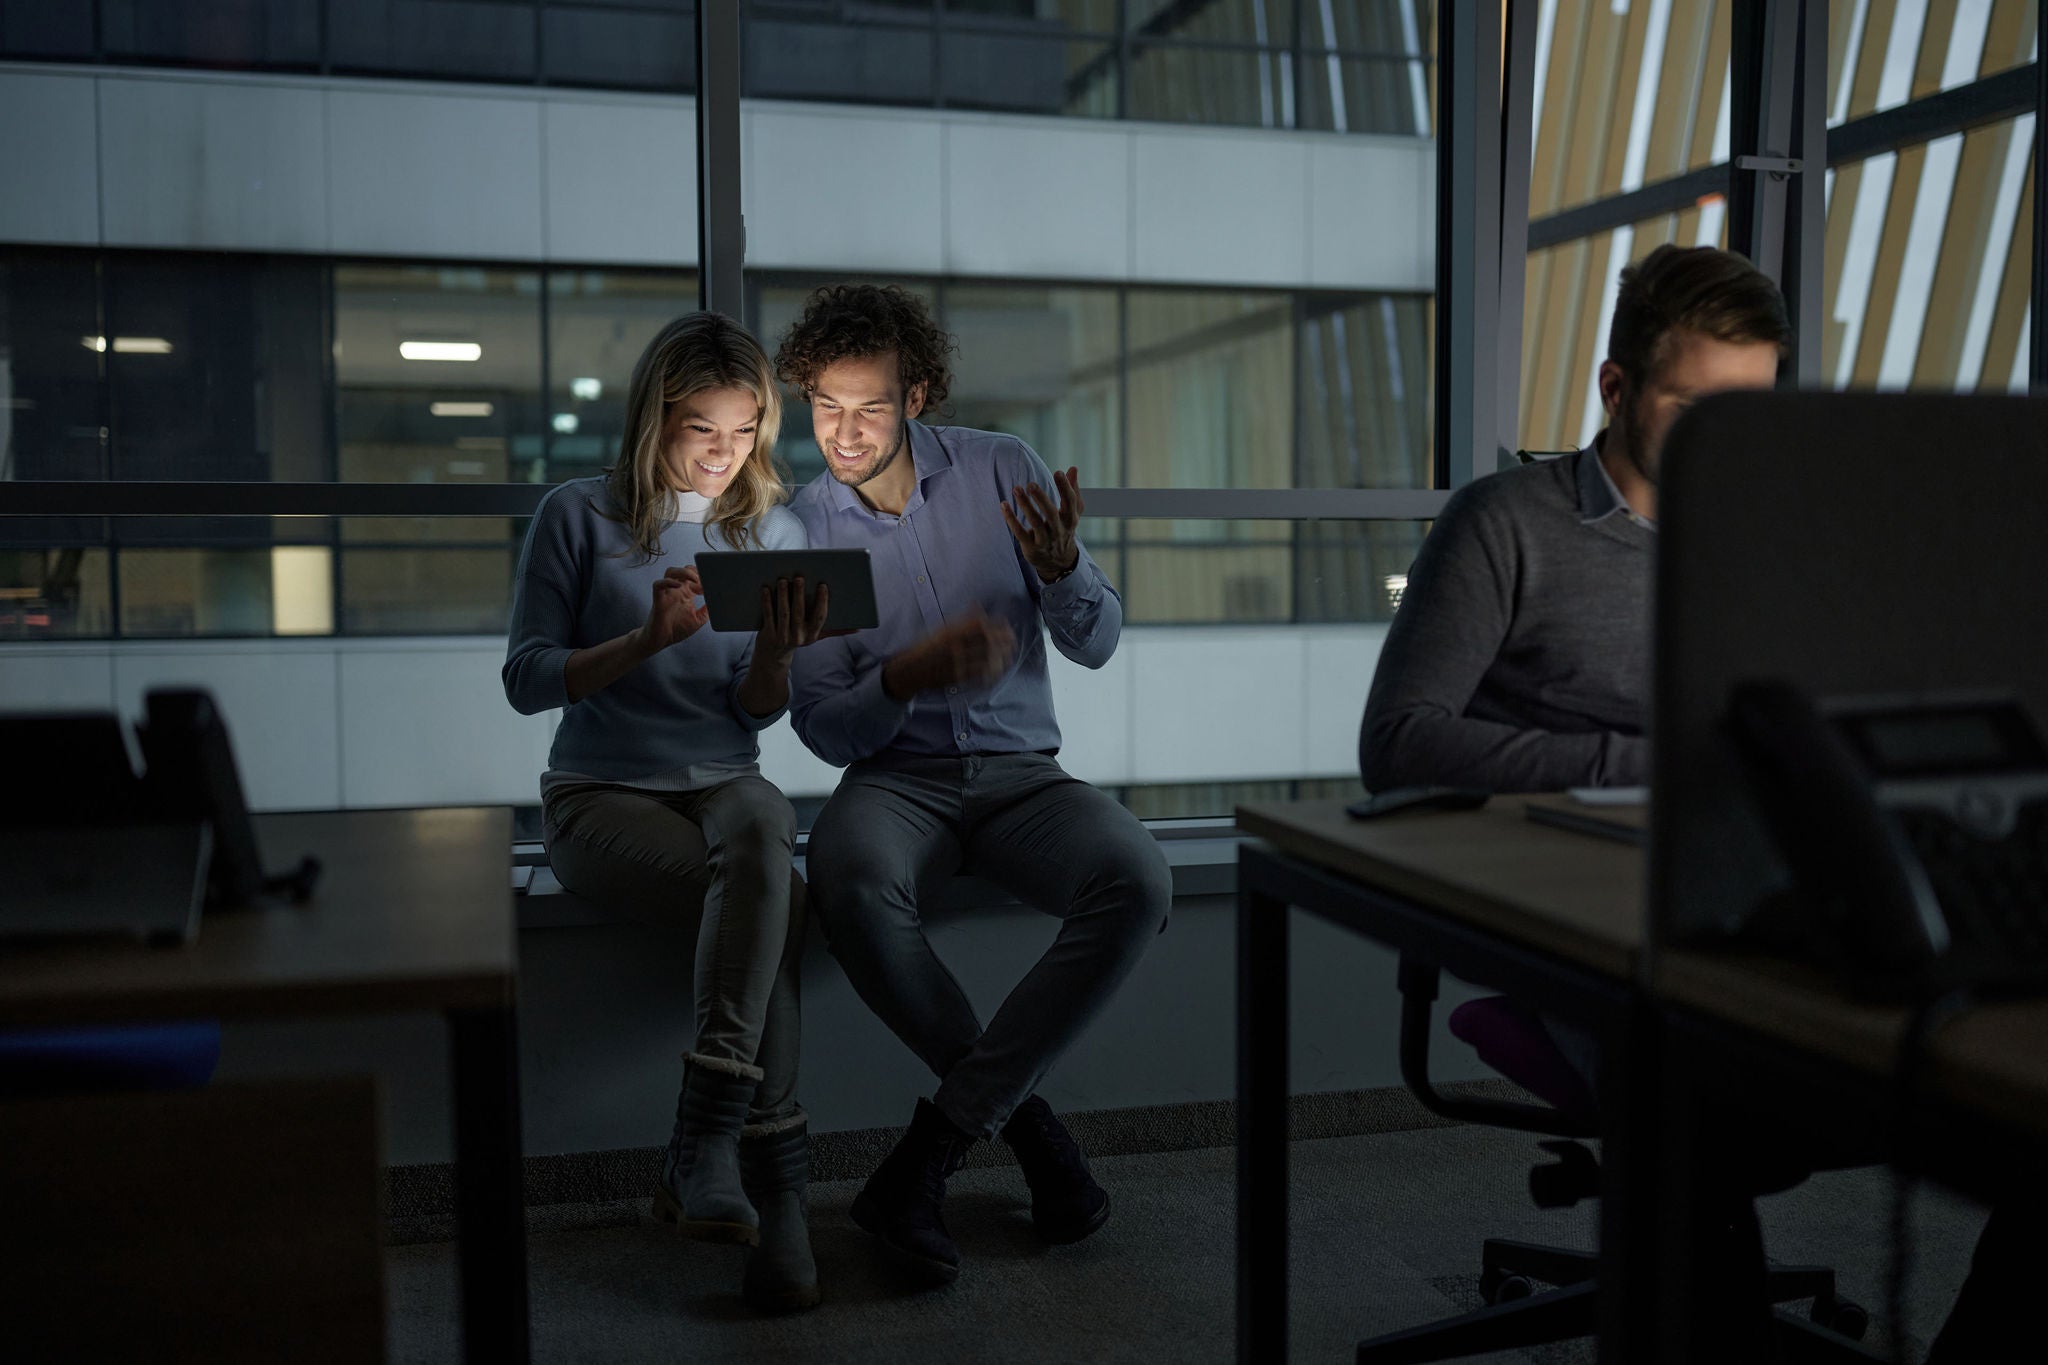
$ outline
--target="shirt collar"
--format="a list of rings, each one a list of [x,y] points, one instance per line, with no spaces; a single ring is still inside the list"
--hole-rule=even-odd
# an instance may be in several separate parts
[[[909,452],[916,478],[910,499],[905,509],[906,513],[923,502],[922,489],[925,480],[954,466],[954,460],[931,428],[915,420],[906,422],[908,432]],[[875,514],[851,487],[832,478],[831,498],[836,509],[855,510],[871,515]]]
[[[1630,508],[1605,467],[1599,453],[1606,434],[1603,430],[1578,454],[1577,491],[1581,524],[1592,525],[1618,513],[1630,521],[1647,529],[1655,529],[1655,524],[1636,515]]]

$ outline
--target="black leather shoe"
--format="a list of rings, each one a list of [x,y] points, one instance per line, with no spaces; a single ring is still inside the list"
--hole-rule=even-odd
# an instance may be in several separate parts
[[[933,1285],[951,1284],[959,1272],[959,1254],[941,1215],[948,1177],[959,1169],[974,1138],[958,1130],[930,1101],[920,1098],[909,1130],[875,1171],[853,1203],[850,1214],[857,1225],[880,1240],[916,1278]]]
[[[1032,1195],[1033,1228],[1041,1239],[1054,1245],[1080,1241],[1100,1229],[1110,1214],[1109,1194],[1093,1180],[1083,1151],[1046,1103],[1034,1094],[1017,1107],[999,1135],[1012,1147]]]

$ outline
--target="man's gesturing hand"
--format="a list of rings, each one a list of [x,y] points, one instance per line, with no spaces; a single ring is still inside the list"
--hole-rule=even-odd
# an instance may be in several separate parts
[[[883,671],[884,691],[901,701],[924,691],[947,686],[984,684],[1001,676],[1016,652],[1016,639],[1008,624],[980,613],[942,627],[891,659]]]
[[[1072,467],[1053,474],[1058,504],[1036,482],[1014,488],[1015,502],[1002,505],[1007,526],[1042,581],[1050,583],[1064,576],[1078,564],[1079,549],[1074,533],[1085,507],[1078,490],[1078,468]]]
[[[644,653],[650,656],[687,637],[706,624],[709,612],[698,603],[703,591],[697,568],[693,565],[671,567],[652,584],[650,609],[646,622],[641,628],[641,645]]]

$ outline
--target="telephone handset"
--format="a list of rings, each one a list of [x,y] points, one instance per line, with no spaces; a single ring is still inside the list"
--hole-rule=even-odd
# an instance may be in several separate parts
[[[1814,698],[1783,680],[1741,683],[1731,691],[1727,726],[1759,811],[1798,888],[1797,906],[1814,949],[1864,991],[1894,997],[1964,985],[2048,990],[2048,747],[2023,708],[2010,696],[1962,693],[1907,697]]]
[[[144,805],[158,816],[209,821],[213,832],[207,896],[210,907],[254,904],[264,893],[283,893],[296,903],[308,899],[320,872],[319,860],[305,856],[291,873],[268,877],[264,872],[226,727],[210,693],[197,688],[165,688],[152,690],[145,697],[146,716],[136,729],[147,767],[143,779]]]

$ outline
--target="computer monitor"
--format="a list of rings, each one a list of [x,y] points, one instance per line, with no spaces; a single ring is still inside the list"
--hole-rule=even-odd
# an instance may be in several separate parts
[[[1762,900],[1788,883],[1722,728],[1732,686],[1753,678],[1778,678],[1819,696],[1912,695],[1974,691],[2011,695],[2048,730],[2048,400],[2013,397],[1760,392],[1718,395],[1701,401],[1672,428],[1662,459],[1652,721],[1654,747],[1649,931],[1652,944],[1708,940],[1739,929]]]

